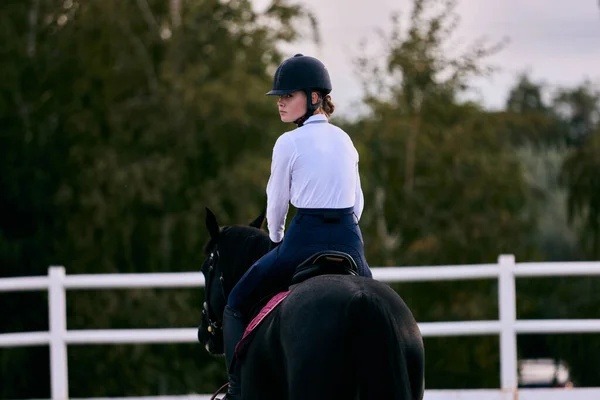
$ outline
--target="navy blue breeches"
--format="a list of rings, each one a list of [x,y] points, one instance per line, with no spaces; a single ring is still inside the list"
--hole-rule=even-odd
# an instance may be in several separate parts
[[[318,251],[333,250],[348,253],[355,260],[361,276],[373,277],[364,255],[364,245],[362,235],[352,208],[345,209],[299,209],[290,224],[284,240],[280,245],[257,261],[243,276],[230,293],[228,300],[228,306],[236,310],[241,310],[249,306],[247,302],[266,287],[276,284],[283,285],[289,284],[297,266]]]

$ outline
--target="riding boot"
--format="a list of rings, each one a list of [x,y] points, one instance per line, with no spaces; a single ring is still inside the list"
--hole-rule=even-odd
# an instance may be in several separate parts
[[[230,400],[241,400],[241,365],[235,356],[235,350],[238,343],[241,339],[246,328],[246,325],[240,312],[226,306],[224,312],[223,327],[224,345],[225,355],[229,381],[228,391],[225,399]]]

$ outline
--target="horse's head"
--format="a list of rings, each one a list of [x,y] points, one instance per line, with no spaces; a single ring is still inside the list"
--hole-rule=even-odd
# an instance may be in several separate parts
[[[198,339],[210,354],[224,354],[222,325],[222,317],[229,293],[245,272],[252,264],[268,251],[269,243],[268,235],[261,228],[265,218],[264,212],[248,226],[228,226],[220,227],[215,216],[211,210],[206,208],[206,224],[210,237],[204,249],[206,257],[201,269],[205,279],[205,299],[203,304],[202,317],[198,333]]]

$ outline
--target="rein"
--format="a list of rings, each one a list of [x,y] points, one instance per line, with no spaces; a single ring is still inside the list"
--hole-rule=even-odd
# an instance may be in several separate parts
[[[220,394],[223,390],[229,386],[229,383],[226,383],[220,387],[213,395],[210,399],[211,400],[218,400],[216,396]]]

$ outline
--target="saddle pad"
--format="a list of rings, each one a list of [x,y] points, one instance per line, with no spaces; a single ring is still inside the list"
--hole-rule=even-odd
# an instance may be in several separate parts
[[[291,292],[289,291],[280,292],[270,299],[269,301],[261,310],[252,320],[247,327],[240,342],[236,345],[235,354],[236,352],[236,357],[240,358],[246,350],[247,346],[251,339],[250,335],[260,323],[264,320],[266,316],[280,304],[288,295]]]

